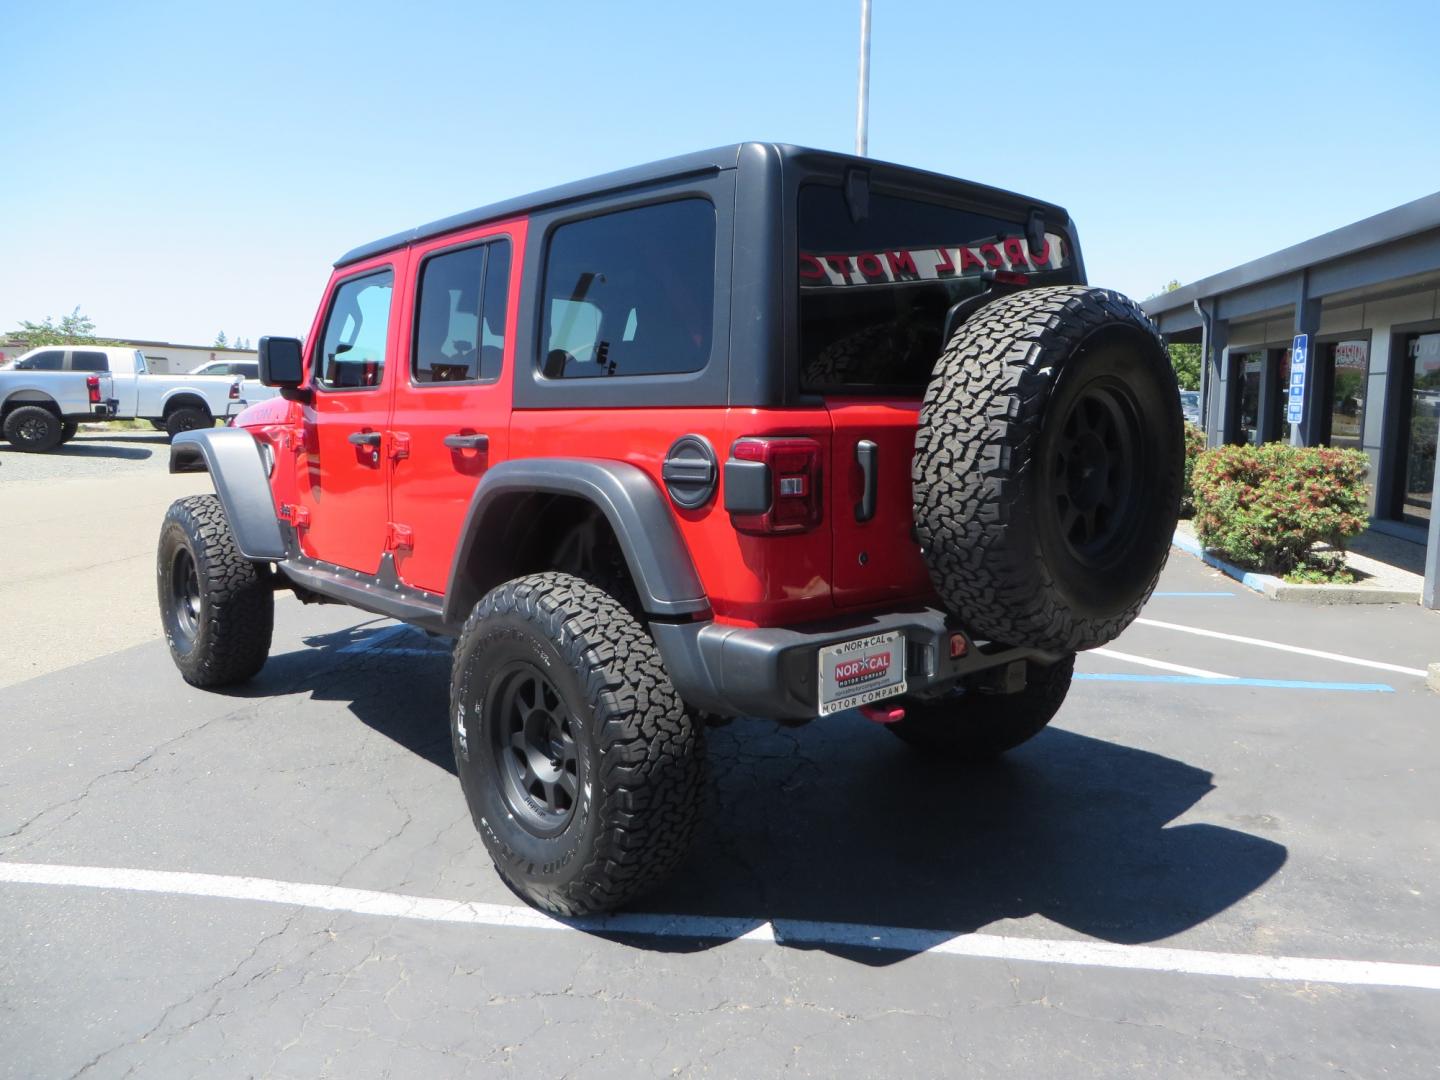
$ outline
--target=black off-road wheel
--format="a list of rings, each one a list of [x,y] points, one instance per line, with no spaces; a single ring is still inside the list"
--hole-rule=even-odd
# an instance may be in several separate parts
[[[1183,425],[1175,375],[1156,327],[1132,300],[1109,290],[1072,286],[1029,289],[992,302],[957,330],[937,364],[922,405],[912,475],[917,533],[941,601],[979,638],[1065,653],[1111,642],[1135,619],[1154,587],[1166,559],[1179,511],[1183,473]]]
[[[268,658],[273,628],[274,595],[269,567],[251,562],[241,555],[219,497],[204,494],[173,502],[162,524],[157,557],[157,586],[162,625],[173,660],[187,682],[201,688],[216,688],[244,682],[259,672]]]
[[[1027,662],[1027,683],[1022,690],[1012,693],[996,693],[979,684],[961,685],[949,693],[936,699],[900,698],[906,717],[887,728],[898,737],[920,750],[958,760],[983,762],[1018,746],[1039,734],[1055,715],[1065,698],[1073,678],[1074,654],[1050,665]]]
[[[44,407],[25,404],[14,409],[5,416],[3,427],[4,436],[15,450],[37,453],[51,451],[63,441],[63,425],[61,419]]]
[[[167,414],[164,420],[164,429],[171,438],[183,432],[213,427],[215,422],[207,410],[197,407],[180,407]]]
[[[525,900],[548,911],[572,916],[615,909],[663,879],[688,851],[698,816],[703,776],[702,727],[682,704],[645,629],[615,597],[573,575],[551,572],[520,577],[491,591],[477,604],[456,645],[451,690],[451,727],[457,770],[473,820],[502,878]]]

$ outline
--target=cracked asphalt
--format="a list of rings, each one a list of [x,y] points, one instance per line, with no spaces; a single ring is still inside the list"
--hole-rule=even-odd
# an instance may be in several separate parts
[[[901,1076],[1440,1076],[1440,991],[1274,981],[831,946],[450,924],[204,896],[0,882],[0,1077]],[[712,780],[702,835],[676,878],[638,905],[640,912],[821,921],[1265,955],[1439,964],[1440,700],[1421,679],[1137,624],[1113,648],[1131,655],[1248,678],[1385,683],[1392,693],[1079,680],[1052,728],[996,766],[964,772],[929,761],[853,713],[794,729],[747,719],[707,731]],[[272,659],[255,683],[228,695],[195,691],[178,678],[155,628],[132,646],[0,687],[0,861],[233,875],[515,906],[477,840],[453,773],[446,723],[446,646],[347,609],[281,599]],[[1420,667],[1440,655],[1440,618],[1417,609],[1289,609],[1253,596],[1185,556],[1173,556],[1160,590],[1146,617]],[[1160,674],[1107,657],[1085,656],[1082,673]]]

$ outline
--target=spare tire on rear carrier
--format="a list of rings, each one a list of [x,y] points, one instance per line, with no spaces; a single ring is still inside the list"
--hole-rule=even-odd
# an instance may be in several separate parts
[[[1098,647],[1114,639],[1133,621],[1153,590],[1169,550],[1179,508],[1183,468],[1183,424],[1176,379],[1159,331],[1134,301],[1114,291],[1080,286],[1033,288],[995,300],[971,316],[952,336],[934,369],[921,409],[912,474],[916,530],[938,596],[975,638],[1063,653]]]

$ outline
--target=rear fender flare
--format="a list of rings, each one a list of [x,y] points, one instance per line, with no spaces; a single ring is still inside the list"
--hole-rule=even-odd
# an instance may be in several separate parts
[[[460,626],[480,597],[476,582],[486,580],[484,537],[499,535],[505,518],[507,497],[537,493],[564,494],[587,500],[603,513],[618,540],[644,610],[649,615],[674,618],[709,613],[709,603],[666,500],[655,482],[637,465],[612,460],[536,458],[505,461],[486,471],[475,491],[463,525],[445,596],[445,622]]]
[[[288,555],[281,531],[269,482],[267,465],[259,443],[251,433],[243,429],[219,428],[183,432],[174,437],[170,447],[169,472],[209,472],[242,555],[251,560],[283,561]]]

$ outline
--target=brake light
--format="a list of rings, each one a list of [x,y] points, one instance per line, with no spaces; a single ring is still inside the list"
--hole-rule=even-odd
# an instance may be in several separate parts
[[[241,385],[240,381],[236,381],[231,385],[229,393],[229,400],[236,400],[240,399]]]
[[[101,402],[100,379],[95,375],[91,375],[86,377],[86,387],[90,404],[98,404]]]
[[[995,282],[1002,284],[1022,287],[1030,285],[1030,278],[1027,274],[1011,271],[996,271],[994,277]]]
[[[727,464],[726,508],[730,510],[732,523],[738,531],[754,534],[780,534],[808,531],[820,523],[822,514],[821,447],[816,440],[805,437],[745,437],[732,446],[732,462]],[[737,482],[731,485],[732,475]]]

